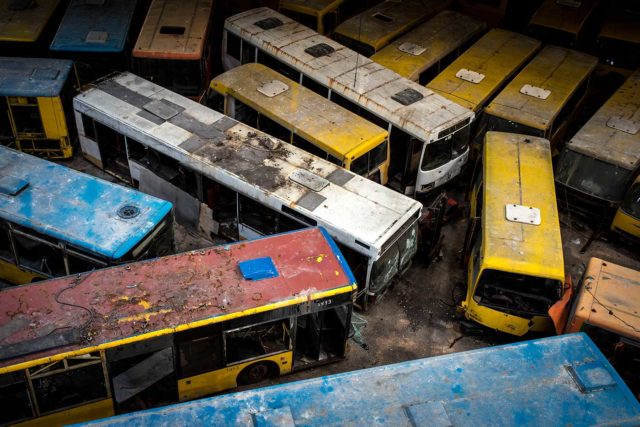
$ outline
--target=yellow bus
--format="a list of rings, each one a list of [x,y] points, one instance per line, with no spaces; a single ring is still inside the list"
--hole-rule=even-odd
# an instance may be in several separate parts
[[[627,192],[624,199],[618,208],[614,217],[611,227],[612,230],[617,233],[632,240],[640,241],[640,176],[638,176]]]
[[[611,0],[608,5],[603,24],[596,39],[596,49],[606,71],[616,73],[626,78],[636,69],[640,67],[640,28],[638,24],[640,17],[640,6],[637,2],[626,0]]]
[[[21,151],[47,158],[64,159],[72,157],[75,134],[72,105],[72,98],[76,92],[74,86],[79,86],[74,64],[71,60],[34,58],[0,57],[0,140],[3,144]]]
[[[213,9],[213,0],[153,0],[150,7],[132,52],[134,72],[146,79],[192,99],[198,99],[206,89],[211,76],[211,66],[210,20]]]
[[[513,132],[546,138],[551,141],[552,153],[556,154],[569,126],[582,106],[589,88],[590,78],[598,62],[596,57],[577,51],[554,46],[546,46],[495,98],[485,109],[483,128],[489,131]]]
[[[3,56],[20,55],[46,55],[51,37],[59,20],[62,4],[59,0],[41,0],[35,1],[31,0],[13,1],[5,0],[0,3],[0,50]]]
[[[247,63],[226,72],[214,78],[210,84],[211,94],[208,101],[210,105],[227,115],[299,147],[313,154],[384,185],[388,182],[389,156],[388,131],[330,101],[324,97],[259,63]]]
[[[558,202],[561,207],[572,215],[579,216],[601,229],[609,229],[615,210],[619,208],[625,199],[625,195],[640,172],[640,105],[637,101],[640,97],[640,70],[636,70],[567,143],[561,152],[556,165],[555,177],[558,188]],[[627,222],[632,218],[626,218],[622,212],[614,225],[614,230],[624,234],[628,227],[637,228]]]
[[[184,401],[342,359],[345,355],[353,304],[354,278],[335,243],[323,229],[317,227],[256,240],[200,250],[51,280],[0,291],[0,324],[4,326],[0,339],[0,397],[3,406],[0,415],[1,425],[58,426]]]
[[[386,0],[367,10],[345,21],[336,27],[333,33],[333,38],[339,43],[365,56],[369,57],[388,44],[393,40],[417,25],[424,20],[447,8],[453,0]]]
[[[542,40],[546,43],[569,47],[582,47],[592,28],[600,0],[545,0],[532,17],[528,25],[528,30],[531,35]]]
[[[611,362],[621,376],[636,396],[640,395],[640,271],[621,266],[598,258],[591,258],[583,274],[579,289],[568,317],[565,333],[584,332],[588,335]]]
[[[541,44],[538,40],[510,31],[499,29],[492,29],[482,37],[453,62],[442,72],[429,82],[426,87],[477,114],[475,126],[482,121],[482,111],[486,105],[533,56],[540,48]]]
[[[492,329],[521,337],[529,331],[545,331],[554,329],[547,310],[563,296],[565,276],[560,228],[554,188],[553,173],[549,142],[542,138],[499,132],[486,132],[481,166],[476,169],[472,183],[470,221],[465,239],[464,258],[467,263],[467,292],[460,306],[466,318]]]
[[[485,23],[470,16],[447,10],[441,12],[437,15],[396,40],[373,55],[371,59],[404,77],[424,85],[438,74],[473,43],[485,29]]]
[[[279,3],[279,11],[321,34],[328,34],[337,26],[340,21],[340,7],[346,0],[281,0]]]

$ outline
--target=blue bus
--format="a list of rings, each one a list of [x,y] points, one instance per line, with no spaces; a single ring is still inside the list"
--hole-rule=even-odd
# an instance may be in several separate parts
[[[584,333],[540,339],[429,358],[323,377],[221,396],[99,420],[86,424],[93,426],[118,426],[129,427],[162,425],[201,426],[251,425],[256,426],[331,426],[354,425],[381,426],[611,426],[636,426],[640,424],[640,404],[603,355]]]
[[[135,22],[141,20],[137,13],[137,7],[139,3],[135,0],[118,0],[98,1],[72,0],[69,5],[50,47],[52,57],[72,59],[81,64],[87,64],[94,72],[87,77],[93,79],[115,70],[123,71],[129,68],[132,34],[136,27]]]
[[[42,279],[78,273],[115,264],[173,253],[172,203],[96,178],[54,163],[0,146],[0,287],[28,283]]]

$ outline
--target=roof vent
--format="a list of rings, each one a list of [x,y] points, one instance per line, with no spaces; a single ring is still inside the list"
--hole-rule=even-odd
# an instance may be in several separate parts
[[[331,46],[325,43],[319,43],[309,47],[305,49],[305,52],[313,57],[317,58],[331,54],[335,52],[335,49]]]
[[[290,88],[284,82],[277,80],[272,80],[265,83],[261,86],[257,88],[257,91],[270,98],[274,97],[286,91]]]
[[[526,224],[537,225],[541,225],[541,216],[540,211],[538,208],[513,204],[507,204],[505,209],[506,215],[506,219],[512,222],[516,222]]]
[[[160,34],[173,35],[184,35],[185,31],[186,30],[184,26],[162,26],[159,31]]]
[[[545,100],[550,96],[551,92],[550,90],[546,90],[542,88],[534,86],[528,84],[524,84],[520,89],[520,93],[533,97],[540,99]]]
[[[60,73],[59,69],[47,68],[41,68],[37,67],[33,69],[29,80],[56,80]]]
[[[141,214],[140,213],[140,209],[136,206],[132,205],[126,205],[122,206],[118,209],[117,214],[120,218],[125,219],[131,219],[136,217]]]
[[[104,31],[89,31],[86,36],[85,41],[87,43],[92,43],[105,44],[108,39],[108,33]]]
[[[318,192],[322,190],[329,185],[329,181],[313,173],[306,170],[301,169],[297,169],[289,175],[289,179],[314,191]]]
[[[0,193],[9,196],[15,196],[25,189],[29,184],[27,181],[11,176],[0,176]]]
[[[8,9],[12,11],[20,11],[25,10],[29,8],[33,8],[37,7],[37,4],[35,0],[15,0],[8,4]]]
[[[381,13],[376,13],[372,15],[372,17],[383,22],[388,23],[392,22],[393,20],[393,18]]]
[[[481,82],[485,77],[485,75],[474,71],[463,68],[456,73],[456,77],[469,82],[476,84]]]
[[[392,99],[401,104],[407,106],[412,104],[423,99],[425,97],[421,93],[411,88],[407,88],[391,96],[391,100]]]
[[[165,99],[157,99],[149,102],[141,107],[145,110],[159,117],[164,120],[168,120],[181,113],[185,108],[172,102]]]
[[[616,116],[609,118],[606,124],[609,127],[629,134],[634,135],[640,130],[639,124],[631,120]]]
[[[591,362],[587,363],[566,366],[566,368],[578,387],[582,393],[588,393],[599,390],[615,387],[616,383],[607,368],[600,362]]]
[[[263,257],[239,262],[238,265],[244,279],[249,280],[256,281],[265,279],[278,277],[278,272],[274,263],[271,257]]]
[[[269,30],[283,25],[283,22],[279,19],[274,17],[271,17],[260,20],[253,24],[264,30]]]
[[[399,45],[398,48],[400,51],[411,55],[418,56],[425,52],[426,48],[420,45],[414,43],[408,42],[406,42]]]

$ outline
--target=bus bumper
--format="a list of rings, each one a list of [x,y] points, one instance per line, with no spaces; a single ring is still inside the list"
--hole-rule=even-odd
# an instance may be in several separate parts
[[[534,316],[530,319],[508,314],[497,310],[481,306],[472,300],[467,300],[462,305],[466,318],[482,325],[488,328],[496,330],[516,336],[522,336],[529,332],[540,332],[553,330],[553,325],[551,319],[546,316]]]

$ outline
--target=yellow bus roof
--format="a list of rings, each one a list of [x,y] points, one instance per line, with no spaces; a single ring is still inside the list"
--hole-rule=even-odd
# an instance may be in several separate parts
[[[634,170],[640,166],[640,102],[640,70],[636,70],[573,137],[567,144],[567,148],[628,170]]]
[[[575,2],[577,7],[562,4],[562,1],[554,0],[546,0],[537,10],[529,22],[529,26],[536,26],[545,27],[558,30],[576,35],[579,34],[591,14],[598,4],[600,0],[582,0]],[[564,3],[571,3],[568,0]]]
[[[14,10],[10,9],[10,5],[14,2],[8,0],[3,2],[0,11],[0,41],[11,42],[33,42],[37,41],[59,3],[59,0],[40,0],[33,2],[32,6],[22,10]]]
[[[371,59],[407,78],[416,81],[421,73],[435,64],[443,58],[477,35],[485,29],[485,23],[470,16],[453,11],[445,10],[374,54]]]
[[[597,258],[591,258],[583,276],[583,282],[575,301],[575,317],[583,319],[587,323],[627,337],[636,341],[640,341],[640,272]]]
[[[484,111],[488,114],[544,131],[552,125],[553,121],[570,97],[591,74],[598,62],[598,58],[578,51],[554,46],[546,46],[495,98]],[[531,87],[528,91],[540,89],[551,91],[546,99],[526,94],[525,84]]]
[[[213,0],[153,0],[146,17],[132,53],[133,57],[149,58],[195,60],[200,59],[206,39],[210,16],[213,8]]]
[[[282,9],[289,10],[313,16],[320,16],[337,9],[346,0],[281,0],[279,3],[279,8]]]
[[[509,31],[500,29],[492,29],[460,56],[426,86],[453,101],[475,112],[481,109],[491,96],[498,91],[503,84],[528,61],[541,46],[541,42],[533,38]],[[476,79],[465,74],[464,70],[484,76]]]
[[[497,132],[487,132],[485,138],[483,161],[484,186],[482,220],[482,229],[484,245],[484,263],[490,268],[557,280],[564,280],[564,270],[563,253],[554,184],[554,179],[549,141],[545,139],[517,134]],[[513,204],[540,209],[540,225],[529,224],[508,220],[506,216],[506,207]]]
[[[599,34],[598,33],[598,38],[607,38],[635,44],[640,44],[640,27],[637,14],[626,12],[628,11],[617,9],[612,9],[607,14]]]
[[[334,34],[339,34],[370,46],[377,50],[383,47],[399,35],[405,32],[422,21],[446,8],[453,1],[449,0],[387,0],[343,22],[334,30]]]
[[[258,63],[249,63],[230,70],[214,78],[211,82],[211,88],[221,93],[230,95],[296,133],[339,159],[359,157],[381,143],[389,135],[386,130],[353,113],[263,65]],[[268,97],[260,91],[263,85],[276,81],[284,83],[289,89],[274,96]]]

